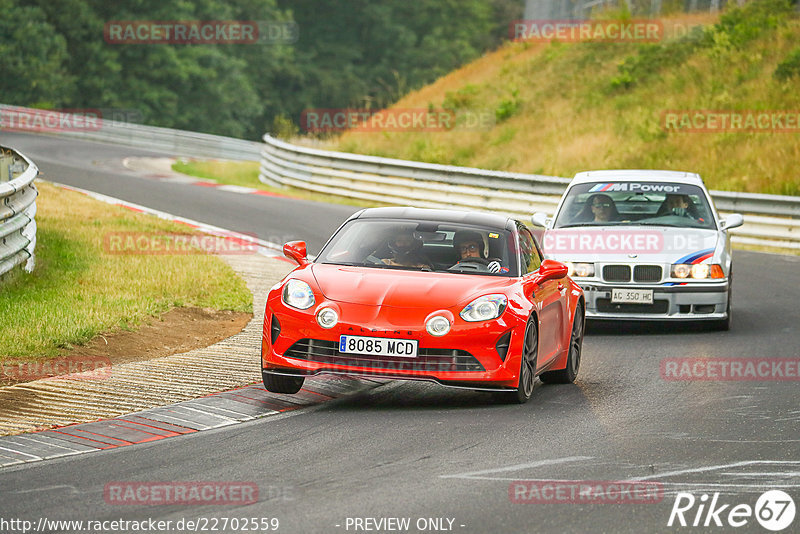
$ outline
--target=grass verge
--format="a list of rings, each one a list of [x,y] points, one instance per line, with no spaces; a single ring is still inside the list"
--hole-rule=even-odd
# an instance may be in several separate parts
[[[133,329],[147,318],[161,314],[173,307],[190,306],[248,312],[252,312],[252,295],[241,278],[220,258],[206,254],[167,255],[111,254],[104,249],[104,235],[114,232],[171,233],[193,233],[185,226],[103,203],[77,193],[61,189],[46,183],[36,182],[40,192],[37,202],[37,229],[36,267],[32,273],[17,273],[0,287],[0,359],[55,357],[60,349],[85,343],[100,333],[120,329]]]

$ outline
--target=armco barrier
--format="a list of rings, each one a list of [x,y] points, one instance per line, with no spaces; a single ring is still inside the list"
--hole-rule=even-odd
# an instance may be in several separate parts
[[[21,264],[28,272],[34,268],[35,258],[34,251],[36,243],[36,224],[34,219],[36,211],[35,200],[38,194],[34,181],[38,173],[37,167],[25,156],[12,150],[0,147],[3,156],[0,160],[0,228],[0,276]]]
[[[108,120],[99,117],[91,123],[90,127],[79,127],[65,128],[59,127],[59,118],[72,116],[67,113],[14,106],[0,104],[0,118],[6,117],[5,121],[0,120],[0,128],[16,131],[29,131],[129,146],[176,156],[257,161],[262,147],[262,143],[215,135]],[[53,126],[37,127],[31,119],[22,125],[19,117],[26,117],[32,119],[41,116],[46,113],[47,118],[52,120]]]
[[[47,131],[52,134],[135,147],[176,156],[260,161],[260,180],[268,184],[294,187],[358,199],[423,207],[448,207],[505,213],[526,220],[533,211],[553,212],[560,196],[569,182],[568,178],[505,172],[432,164],[321,150],[293,145],[266,135],[263,143],[207,134],[120,122],[102,120],[98,128]],[[711,191],[716,207],[723,213],[739,212],[747,215],[745,225],[734,230],[733,242],[800,250],[800,197]],[[0,113],[35,113],[42,110],[0,105]]]
[[[421,207],[473,209],[507,214],[526,221],[534,211],[553,212],[570,178],[504,172],[424,163],[322,150],[292,145],[265,134],[260,166],[260,180],[268,184],[294,187],[358,199]],[[722,212],[738,212],[746,214],[745,225],[734,230],[733,241],[744,244],[800,250],[800,197],[711,191],[715,206]]]

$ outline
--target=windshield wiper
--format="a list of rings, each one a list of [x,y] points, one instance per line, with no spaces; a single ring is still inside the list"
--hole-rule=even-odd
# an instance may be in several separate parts
[[[618,221],[594,221],[592,222],[574,223],[557,226],[556,225],[555,229],[559,229],[575,227],[590,226],[616,225],[621,225],[625,223]]]
[[[666,227],[685,228],[695,228],[698,226],[688,225],[682,225],[674,224],[659,222],[643,222],[639,221],[637,225],[652,226],[662,226]]]
[[[319,263],[328,265],[349,266],[357,266],[361,267],[366,265],[364,263],[348,262],[325,261],[324,261],[323,262],[319,262]]]

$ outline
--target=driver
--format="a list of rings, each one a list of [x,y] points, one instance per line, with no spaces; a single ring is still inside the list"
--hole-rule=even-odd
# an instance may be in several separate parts
[[[484,241],[482,235],[478,232],[470,230],[456,232],[453,241],[454,247],[459,254],[460,260],[453,266],[455,267],[463,263],[478,263],[486,266],[489,272],[496,273],[509,270],[503,268],[501,264],[501,260],[497,258],[486,258]]]
[[[705,220],[690,197],[685,194],[667,194],[665,198],[664,207],[664,212],[660,212],[661,215],[667,215],[669,214],[682,217],[687,217],[701,224],[706,224]]]

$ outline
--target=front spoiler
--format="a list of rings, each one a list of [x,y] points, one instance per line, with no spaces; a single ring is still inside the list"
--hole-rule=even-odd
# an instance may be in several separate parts
[[[262,374],[269,374],[281,376],[300,377],[307,377],[328,374],[333,375],[394,380],[422,381],[435,383],[444,387],[456,389],[486,392],[504,392],[515,391],[517,388],[505,387],[495,387],[485,386],[478,383],[452,383],[443,381],[434,377],[426,376],[399,376],[379,373],[342,371],[323,369],[305,371],[294,369],[262,369]]]

